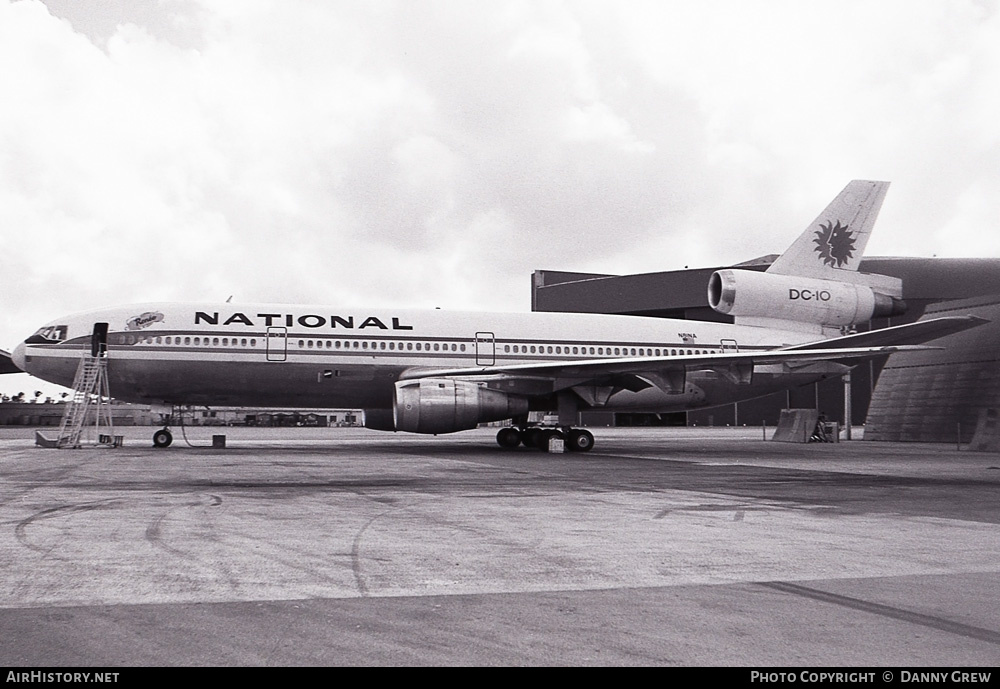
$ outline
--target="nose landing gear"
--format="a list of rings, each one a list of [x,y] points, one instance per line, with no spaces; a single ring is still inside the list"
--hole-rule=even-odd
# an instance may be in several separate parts
[[[169,430],[164,428],[154,433],[153,438],[153,446],[159,448],[165,448],[171,445],[173,437]]]

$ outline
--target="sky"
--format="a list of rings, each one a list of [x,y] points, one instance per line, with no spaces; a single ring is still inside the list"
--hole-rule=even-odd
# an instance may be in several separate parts
[[[851,178],[892,181],[867,255],[1000,257],[1000,0],[620,0],[606,1],[400,0],[0,0],[0,348],[9,350],[40,326],[63,314],[122,303],[188,300],[529,311],[531,273],[537,269],[626,274],[731,264],[785,249]]]

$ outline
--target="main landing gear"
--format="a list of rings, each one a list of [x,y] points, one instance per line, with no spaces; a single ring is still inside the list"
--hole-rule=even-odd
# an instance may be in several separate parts
[[[567,428],[549,428],[533,426],[527,427],[504,427],[497,434],[497,442],[503,449],[513,449],[521,445],[532,448],[548,451],[550,439],[556,437],[564,440],[566,449],[576,452],[585,452],[591,450],[594,445],[594,436],[588,431],[583,429]]]

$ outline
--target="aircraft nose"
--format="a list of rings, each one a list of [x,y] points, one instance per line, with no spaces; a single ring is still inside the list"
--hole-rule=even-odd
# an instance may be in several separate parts
[[[25,371],[25,352],[26,346],[24,342],[17,345],[11,355],[11,359],[15,365],[22,371]]]

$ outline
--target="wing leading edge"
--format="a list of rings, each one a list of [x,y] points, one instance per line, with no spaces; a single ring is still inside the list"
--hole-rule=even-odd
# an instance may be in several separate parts
[[[886,346],[912,344],[919,344],[985,324],[988,320],[973,315],[943,317],[894,326],[872,331],[856,333],[840,337],[812,342],[783,348],[783,351],[801,351],[841,347]]]

